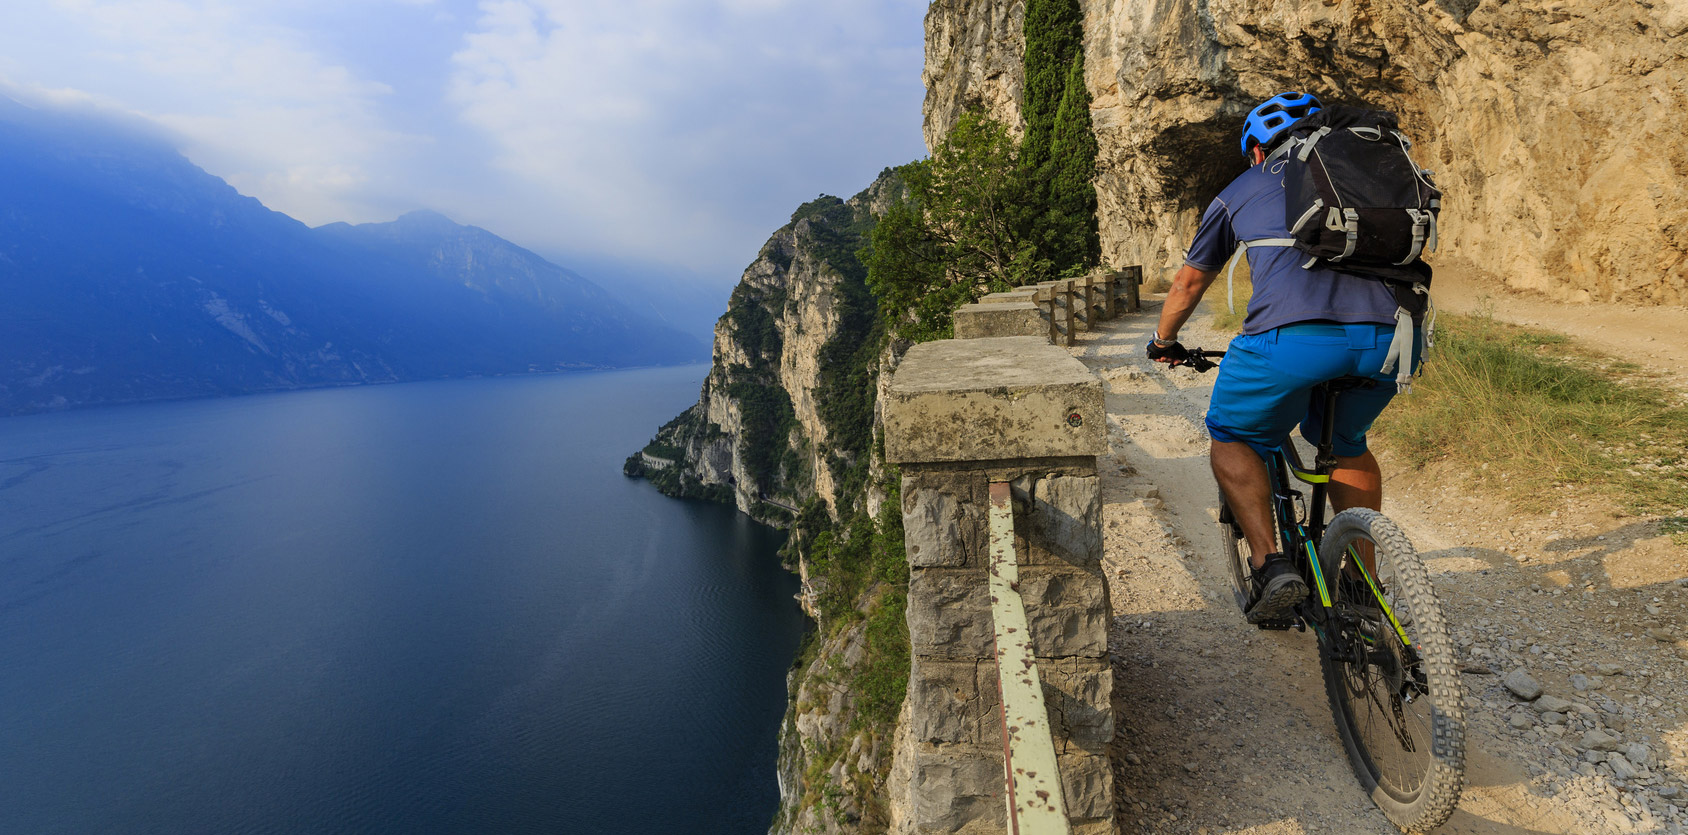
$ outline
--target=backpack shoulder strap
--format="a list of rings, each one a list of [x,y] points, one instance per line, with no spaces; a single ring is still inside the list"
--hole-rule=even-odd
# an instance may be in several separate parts
[[[1238,242],[1238,247],[1233,255],[1226,273],[1228,310],[1235,315],[1234,296],[1234,274],[1237,263],[1246,255],[1246,250],[1252,247],[1295,247],[1295,240],[1290,238],[1270,238],[1268,239],[1242,240]]]

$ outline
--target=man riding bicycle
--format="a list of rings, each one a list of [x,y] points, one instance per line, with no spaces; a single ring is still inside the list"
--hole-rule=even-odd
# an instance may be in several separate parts
[[[1276,545],[1265,456],[1299,423],[1304,437],[1316,442],[1324,416],[1309,410],[1310,393],[1317,384],[1349,375],[1378,379],[1378,386],[1344,392],[1334,419],[1336,467],[1329,484],[1329,499],[1337,512],[1352,507],[1381,508],[1382,480],[1379,465],[1367,447],[1366,431],[1396,393],[1395,375],[1386,373],[1400,305],[1394,292],[1382,281],[1338,271],[1283,243],[1289,238],[1281,160],[1273,157],[1291,124],[1323,107],[1312,95],[1288,91],[1265,101],[1248,114],[1240,146],[1252,166],[1229,184],[1207,208],[1184,263],[1175,276],[1147,354],[1153,360],[1176,364],[1189,356],[1176,335],[1239,244],[1246,244],[1254,289],[1241,335],[1231,342],[1215,383],[1206,422],[1212,440],[1211,467],[1251,551],[1252,577],[1247,618],[1252,624],[1282,618],[1309,593],[1306,583]]]

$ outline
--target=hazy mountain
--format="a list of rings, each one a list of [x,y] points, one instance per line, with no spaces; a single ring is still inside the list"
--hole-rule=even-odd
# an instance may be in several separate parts
[[[727,308],[728,300],[736,283],[736,278],[711,278],[681,268],[629,259],[577,254],[558,254],[553,260],[571,265],[591,276],[593,281],[633,312],[647,315],[700,339],[707,345],[713,341],[715,324]]]
[[[390,224],[332,225],[314,230],[239,193],[155,138],[99,119],[29,108],[0,97],[0,414],[84,404],[525,371],[654,364],[700,358],[706,351],[695,339],[627,310],[590,282],[484,230],[457,225],[434,213],[415,213]]]

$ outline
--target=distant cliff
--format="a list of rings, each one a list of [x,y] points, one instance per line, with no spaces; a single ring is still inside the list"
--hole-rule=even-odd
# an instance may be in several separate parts
[[[1414,154],[1447,189],[1440,257],[1468,261],[1510,285],[1566,299],[1688,305],[1688,144],[1681,142],[1681,115],[1688,111],[1688,5],[1679,0],[1615,3],[1576,0],[1544,4],[1488,0],[1269,2],[1265,0],[1217,0],[1207,3],[1083,0],[1086,73],[1100,153],[1097,178],[1104,263],[1146,265],[1151,274],[1177,266],[1205,203],[1243,166],[1236,142],[1243,116],[1254,103],[1285,89],[1305,89],[1331,101],[1364,103],[1397,111],[1419,145]],[[926,139],[931,148],[967,107],[979,107],[1011,125],[1020,123],[1023,0],[934,0],[926,17]]]
[[[891,739],[909,675],[905,608],[907,579],[896,479],[879,464],[876,417],[880,377],[892,359],[878,307],[856,253],[867,245],[876,218],[903,188],[890,171],[849,201],[824,196],[797,209],[790,222],[774,233],[745,272],[715,330],[714,361],[697,404],[660,429],[652,443],[628,459],[628,474],[643,474],[667,494],[731,502],[753,517],[791,530],[785,557],[802,578],[802,606],[818,623],[791,675],[791,702],[781,739],[779,767],[782,802],[775,833],[883,832],[890,821],[883,790],[890,764]]]
[[[314,230],[239,193],[160,142],[94,119],[32,109],[0,97],[0,373],[0,415],[95,404],[324,386],[579,368],[646,365],[702,358],[702,345],[645,317],[631,315],[594,284],[484,230],[458,225],[435,213],[418,212],[389,224],[333,225]]]
[[[878,341],[882,333],[876,303],[865,282],[866,272],[855,253],[867,244],[876,211],[900,186],[889,172],[849,201],[824,196],[797,209],[790,222],[772,235],[744,273],[715,329],[713,363],[697,404],[661,430],[647,452],[676,456],[680,465],[655,482],[671,494],[728,496],[739,509],[764,521],[789,526],[795,510],[814,498],[835,514],[846,481],[854,480],[852,493],[859,493],[870,454]]]

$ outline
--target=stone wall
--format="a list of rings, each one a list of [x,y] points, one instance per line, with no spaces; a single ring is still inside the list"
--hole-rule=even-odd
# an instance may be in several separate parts
[[[1071,356],[1039,337],[943,341],[917,345],[904,357],[885,397],[886,458],[902,467],[902,509],[910,577],[908,612],[912,659],[905,726],[899,736],[892,782],[893,833],[1002,832],[1005,826],[1003,744],[989,580],[989,484],[1010,482],[1015,513],[1014,546],[1020,566],[1020,584],[1057,754],[1066,807],[1077,834],[1113,832],[1113,785],[1105,748],[1114,734],[1106,631],[1111,614],[1101,568],[1100,496],[1096,457],[1102,448],[1104,419],[1099,381]]]

